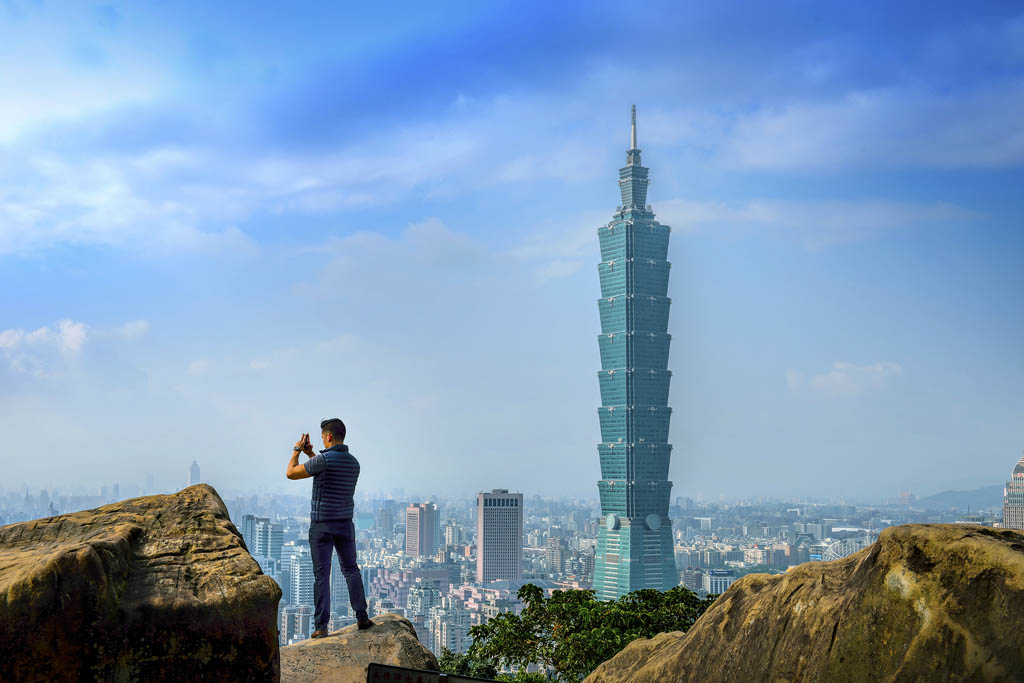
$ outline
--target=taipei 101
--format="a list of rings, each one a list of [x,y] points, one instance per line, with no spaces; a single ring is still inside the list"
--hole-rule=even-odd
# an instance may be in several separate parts
[[[1011,3],[665,2],[238,3],[0,0],[0,608],[0,682],[113,681],[640,683],[1018,681],[1024,679],[1024,123],[1024,8]]]

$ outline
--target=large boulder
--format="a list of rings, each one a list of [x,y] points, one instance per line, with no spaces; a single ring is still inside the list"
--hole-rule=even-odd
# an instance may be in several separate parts
[[[277,583],[262,573],[245,546],[216,490],[207,485],[194,485],[176,494],[141,497],[85,511],[0,527],[0,657],[3,681],[164,681],[222,680],[277,681],[279,677],[276,612],[281,593]]]
[[[435,655],[418,642],[414,627],[407,619],[393,614],[381,614],[373,618],[375,624],[372,628],[360,631],[354,624],[322,638],[307,640],[281,648],[281,683],[366,683],[368,664],[376,663],[422,670],[440,671]]]
[[[886,529],[874,545],[842,560],[801,564],[782,575],[747,575],[732,585],[687,633],[663,633],[652,639],[635,641],[588,676],[587,683],[697,680],[708,683],[731,681],[1019,681],[1024,674],[1024,533],[971,525],[906,525]]]

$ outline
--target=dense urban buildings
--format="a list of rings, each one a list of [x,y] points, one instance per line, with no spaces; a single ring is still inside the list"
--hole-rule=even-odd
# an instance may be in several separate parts
[[[511,493],[506,489],[494,489],[489,493],[479,493],[477,497],[477,550],[476,577],[478,582],[484,584],[497,580],[519,580],[522,576],[523,554],[522,550],[523,532],[523,497],[521,493]]]
[[[1005,483],[1003,505],[1003,526],[1012,529],[1024,530],[1024,456],[1017,463],[1011,474],[1011,478]]]
[[[601,442],[598,447],[601,472],[599,488],[601,515],[593,584],[598,599],[614,599],[639,588],[669,589],[678,583],[673,556],[671,524],[668,513],[671,482],[667,481],[671,448],[667,441],[671,411],[667,404],[671,373],[667,368],[670,338],[667,331],[670,303],[667,293],[670,266],[667,257],[670,228],[657,222],[647,203],[648,169],[642,166],[636,136],[636,110],[632,107],[631,144],[627,154],[627,165],[618,171],[622,203],[609,223],[598,230],[602,262],[598,266],[602,298],[598,302],[601,323],[599,383],[602,405],[599,411]]]

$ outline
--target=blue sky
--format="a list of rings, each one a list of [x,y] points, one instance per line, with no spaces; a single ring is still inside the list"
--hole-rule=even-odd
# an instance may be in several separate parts
[[[629,106],[637,104],[640,147],[653,178],[649,199],[661,221],[672,226],[672,474],[676,495],[882,497],[999,483],[1024,449],[1024,13],[1005,3],[608,3],[316,4],[64,3],[0,2],[0,448],[9,484],[69,489],[155,478],[161,487],[178,487],[192,458],[216,487],[301,491],[281,475],[293,441],[327,415],[345,418],[367,489],[462,493],[502,486],[540,494],[597,494],[597,227],[611,218],[628,140]]]

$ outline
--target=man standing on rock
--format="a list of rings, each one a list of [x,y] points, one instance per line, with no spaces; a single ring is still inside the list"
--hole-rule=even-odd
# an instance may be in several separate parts
[[[330,617],[330,581],[332,551],[337,550],[342,572],[347,582],[351,607],[355,613],[359,630],[370,628],[374,623],[368,618],[364,587],[357,562],[354,521],[354,493],[360,470],[359,462],[349,453],[348,446],[343,443],[347,429],[340,419],[332,418],[321,421],[322,437],[325,449],[315,456],[307,433],[295,445],[286,472],[288,479],[301,479],[313,477],[311,516],[309,540],[314,572],[315,631],[311,635],[312,639],[327,636]],[[310,457],[302,466],[297,462],[300,451]]]

